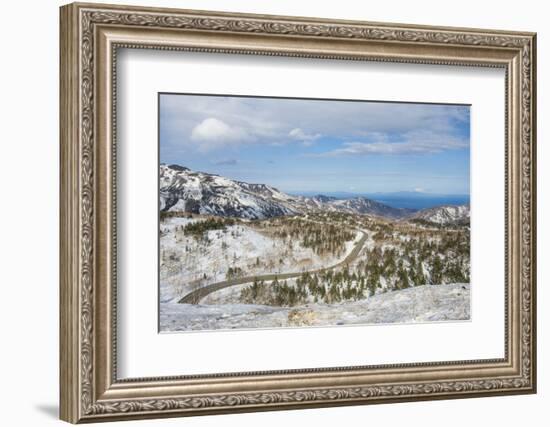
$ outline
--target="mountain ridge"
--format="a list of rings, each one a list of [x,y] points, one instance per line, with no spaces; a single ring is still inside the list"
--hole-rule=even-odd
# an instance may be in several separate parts
[[[452,224],[460,224],[469,219],[470,217],[470,208],[469,204],[457,206],[451,205],[446,205],[438,206],[421,210],[415,213],[411,217],[411,219],[422,220],[441,225]]]
[[[174,164],[161,164],[159,170],[160,198],[159,202],[161,211],[183,211],[192,213],[251,219],[264,219],[278,216],[302,214],[313,211],[343,212],[378,216],[394,220],[413,218],[422,211],[404,208],[396,208],[362,196],[344,199],[318,194],[314,196],[289,195],[268,184],[246,182],[227,178],[216,174],[194,171],[186,167]],[[419,215],[419,219],[430,220],[425,217]]]

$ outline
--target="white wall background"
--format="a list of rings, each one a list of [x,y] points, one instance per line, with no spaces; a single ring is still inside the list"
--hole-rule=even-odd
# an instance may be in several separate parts
[[[0,195],[0,285],[4,291],[0,297],[1,340],[0,363],[0,399],[2,403],[0,417],[3,425],[43,426],[61,424],[57,419],[58,385],[58,97],[58,8],[62,3],[56,0],[28,1],[3,3],[1,31],[2,61],[0,68]],[[299,0],[254,1],[250,0],[161,0],[132,0],[133,4],[188,8],[349,19],[534,31],[538,32],[538,115],[539,199],[538,204],[539,300],[539,395],[502,397],[294,411],[274,412],[151,421],[128,422],[124,426],[171,425],[206,426],[223,425],[255,426],[306,425],[397,425],[402,422],[412,426],[475,426],[487,422],[498,426],[526,425],[533,426],[544,425],[550,403],[550,378],[547,367],[550,353],[550,342],[546,328],[550,320],[550,291],[545,286],[549,279],[550,269],[544,259],[550,256],[549,229],[550,195],[546,190],[549,179],[550,151],[546,143],[550,130],[542,118],[550,116],[550,93],[545,76],[550,75],[550,30],[543,2],[533,0],[485,2],[466,0],[460,2],[416,1],[361,2],[350,0],[326,2]]]

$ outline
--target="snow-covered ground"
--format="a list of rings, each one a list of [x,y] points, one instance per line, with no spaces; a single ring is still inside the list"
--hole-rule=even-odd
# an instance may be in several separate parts
[[[358,231],[354,239],[345,243],[345,250],[342,256],[330,255],[320,256],[310,248],[303,247],[300,242],[269,237],[245,224],[238,224],[229,226],[222,230],[211,230],[204,233],[204,239],[199,240],[194,237],[185,235],[182,229],[188,223],[197,221],[197,218],[183,218],[176,217],[163,220],[160,227],[160,302],[177,301],[186,294],[201,286],[225,280],[229,268],[241,270],[246,275],[309,271],[335,264],[346,257],[353,249],[356,242],[361,238],[362,234]]]
[[[447,285],[428,285],[409,288],[404,290],[382,293],[364,300],[327,305],[321,304],[309,304],[292,308],[239,304],[205,304],[193,305],[174,302],[160,302],[160,324],[162,332],[178,331],[263,328],[309,326],[325,326],[363,324],[413,323],[437,321],[461,321],[470,319],[470,284],[449,284]],[[207,298],[214,298],[214,293]]]

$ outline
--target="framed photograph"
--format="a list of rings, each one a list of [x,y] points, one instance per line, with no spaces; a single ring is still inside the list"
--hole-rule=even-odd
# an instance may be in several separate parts
[[[60,352],[61,418],[72,423],[115,420],[528,393],[536,392],[536,331],[535,34],[528,33],[88,4],[73,4],[61,7],[61,347]]]
[[[319,326],[356,325],[470,320],[470,105],[464,105],[345,100],[159,93],[159,211],[159,298],[160,332]]]

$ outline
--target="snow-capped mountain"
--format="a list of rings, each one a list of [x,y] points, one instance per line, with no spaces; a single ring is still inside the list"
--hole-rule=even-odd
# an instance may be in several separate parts
[[[219,176],[200,172],[194,172],[187,168],[176,165],[160,165],[160,211],[180,211],[229,217],[236,217],[252,219],[259,219],[277,216],[294,214],[298,212],[292,207],[293,198],[268,185],[260,184],[250,184],[233,180]]]
[[[161,164],[160,169],[160,211],[180,211],[229,217],[235,217],[251,219],[261,219],[285,215],[289,215],[318,210],[368,214],[396,219],[408,216],[414,211],[406,209],[394,208],[363,197],[358,197],[350,199],[342,199],[321,195],[310,197],[288,195],[266,184],[252,184],[234,180],[211,174],[193,171],[188,168],[177,165],[169,165]]]
[[[451,224],[457,224],[469,221],[470,217],[470,205],[464,205],[456,206],[448,205],[420,210],[412,215],[411,219],[418,219],[442,225]]]

